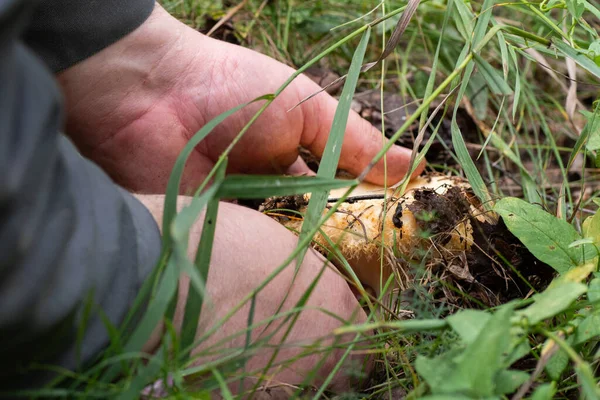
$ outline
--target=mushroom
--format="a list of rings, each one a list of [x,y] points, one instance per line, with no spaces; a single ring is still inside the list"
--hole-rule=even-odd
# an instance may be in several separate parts
[[[484,212],[479,201],[473,194],[466,180],[459,178],[440,175],[431,175],[418,178],[410,182],[402,196],[397,196],[395,188],[384,188],[364,183],[360,184],[321,227],[321,232],[314,237],[314,244],[323,252],[330,251],[333,243],[347,261],[362,284],[372,288],[378,295],[390,276],[394,274],[394,286],[405,287],[411,273],[405,268],[407,261],[422,260],[449,259],[470,250],[473,245],[473,224],[478,222],[497,223],[496,214]],[[261,208],[295,233],[300,232],[303,221],[301,215],[305,212],[310,193],[300,197],[268,199]],[[326,212],[347,190],[341,189],[330,192]],[[275,210],[291,206],[299,213],[283,214]],[[340,262],[334,259],[334,263],[341,267]]]

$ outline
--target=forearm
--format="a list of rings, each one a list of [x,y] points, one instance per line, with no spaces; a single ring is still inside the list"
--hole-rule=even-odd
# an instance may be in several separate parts
[[[160,250],[158,229],[145,208],[126,192],[114,185],[107,176],[94,165],[80,156],[70,142],[58,132],[62,127],[61,97],[51,74],[19,39],[28,8],[16,6],[17,1],[12,1],[0,10],[0,38],[0,168],[0,292],[0,390],[7,390],[16,386],[34,387],[44,381],[39,370],[19,376],[30,362],[61,366],[72,369],[88,361],[109,343],[106,328],[95,310],[101,309],[112,324],[120,325],[144,278],[153,267]],[[92,312],[85,319],[83,309],[90,305]]]

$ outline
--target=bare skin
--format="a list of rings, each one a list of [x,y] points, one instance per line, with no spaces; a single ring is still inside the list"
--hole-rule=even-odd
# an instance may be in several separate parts
[[[325,362],[316,376],[315,385],[320,385],[343,355],[345,348],[303,356],[304,346],[318,343],[317,348],[324,350],[333,343],[347,343],[353,339],[353,335],[335,337],[331,333],[345,323],[365,323],[367,316],[360,307],[346,282],[334,268],[316,251],[308,251],[297,276],[294,280],[295,263],[290,264],[256,296],[255,323],[292,309],[323,269],[315,289],[293,327],[273,365],[283,364],[268,371],[270,385],[289,384],[301,384],[318,362],[325,358]],[[246,208],[228,203],[221,203],[219,213],[207,285],[209,304],[203,305],[197,336],[201,337],[219,322],[250,293],[260,285],[276,268],[280,267],[297,244],[297,237],[270,218]],[[250,302],[246,304],[192,353],[200,355],[196,365],[225,356],[244,347]],[[345,362],[346,367],[335,378],[331,385],[332,390],[347,390],[360,382],[346,373],[351,367],[368,375],[371,367],[370,360],[355,352]],[[289,324],[280,329],[281,319],[266,329],[266,323],[253,331],[252,340],[256,341],[274,333],[267,343],[275,346],[283,342],[283,336]],[[175,326],[180,328],[190,280],[184,275],[180,281],[179,301],[175,316]],[[164,197],[160,195],[137,195],[157,219],[161,219]],[[266,348],[251,358],[246,366],[246,371],[262,371],[274,353]],[[190,258],[195,257],[195,249],[201,235],[202,217],[190,231]],[[150,350],[158,345],[160,336],[159,330],[146,347]],[[246,388],[256,383],[256,379],[246,378]],[[220,355],[203,355],[206,350]],[[232,390],[237,390],[237,384],[232,384]],[[180,206],[186,202],[182,196]],[[298,359],[291,363],[285,361],[291,359]],[[233,335],[232,340],[222,340]]]
[[[97,54],[59,74],[67,106],[67,132],[85,156],[95,161],[119,184],[138,193],[163,194],[174,161],[191,136],[215,116],[237,105],[276,90],[293,72],[291,68],[256,52],[208,38],[179,22],[157,4],[151,17],[135,31]],[[199,332],[205,332],[245,295],[262,282],[291,252],[297,241],[293,234],[260,213],[223,203],[219,216],[207,289],[214,307],[202,313]],[[246,173],[307,173],[307,168],[298,158],[298,146],[303,145],[317,155],[322,154],[337,104],[336,100],[324,93],[290,112],[290,108],[320,88],[304,76],[294,81],[256,122],[229,156],[229,172]],[[259,107],[254,105],[231,116],[197,147],[187,164],[183,192],[194,189],[206,176],[219,156]],[[323,258],[310,252],[301,267],[298,278],[292,283],[292,265],[266,287],[256,302],[257,320],[271,317],[288,292],[289,296],[281,311],[285,312],[297,301],[324,264]],[[358,175],[383,146],[382,134],[353,112],[349,118],[339,166]],[[346,321],[361,322],[366,318],[345,281],[328,265],[309,301],[310,306],[325,308]],[[303,311],[285,343],[290,346],[280,356],[279,360],[294,358],[302,350],[296,344],[326,337],[325,346],[332,340],[331,332],[343,323],[317,310]],[[293,384],[302,382],[317,360],[312,356],[301,358],[282,370],[272,371],[275,380]],[[410,150],[395,146],[387,153],[389,185],[398,182],[407,173]],[[233,316],[221,329],[219,337],[227,337],[247,325],[247,306]],[[162,196],[137,196],[159,221],[162,214]],[[322,380],[341,357],[342,350],[329,356],[318,377]],[[370,182],[384,183],[384,165],[379,162],[367,177]],[[269,351],[251,358],[251,369],[262,369],[270,356]],[[187,295],[187,278],[182,276],[177,323],[181,322],[182,305]],[[351,385],[348,377],[341,375],[334,380],[333,388],[346,389]],[[197,224],[189,240],[199,240],[201,225]],[[241,338],[224,343],[227,348],[239,347]],[[210,347],[215,339],[210,339],[197,348],[197,352]],[[356,355],[355,360],[364,361],[364,356]]]
[[[142,26],[122,40],[59,75],[59,79],[67,100],[67,131],[85,155],[98,163],[119,183],[135,191],[147,193],[164,193],[166,182],[175,159],[190,137],[215,116],[242,103],[275,91],[294,71],[290,68],[270,58],[250,50],[207,38],[173,18],[157,5],[152,15]],[[298,158],[298,145],[303,145],[317,155],[321,155],[325,146],[337,104],[336,100],[324,93],[291,112],[287,110],[320,88],[306,77],[302,76],[286,89],[254,125],[231,154],[228,164],[231,172],[252,173],[284,173]],[[189,188],[201,182],[222,152],[259,107],[255,105],[239,112],[227,120],[199,145],[187,164],[186,182]],[[351,113],[339,166],[359,175],[382,146],[382,134],[355,113]],[[410,150],[395,146],[387,153],[388,169],[388,183],[394,184],[404,176],[408,168]],[[379,163],[366,179],[382,185],[384,176],[383,163]]]

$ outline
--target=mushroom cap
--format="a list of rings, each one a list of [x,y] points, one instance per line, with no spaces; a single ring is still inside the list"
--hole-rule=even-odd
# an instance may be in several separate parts
[[[406,260],[423,258],[423,251],[442,256],[469,250],[473,242],[472,228],[469,216],[461,219],[448,232],[444,232],[444,246],[434,246],[434,240],[421,228],[428,223],[420,216],[415,216],[411,210],[417,191],[428,190],[443,196],[452,188],[458,187],[470,206],[469,214],[478,218],[485,218],[468,194],[469,185],[465,179],[440,175],[432,175],[418,178],[409,183],[404,194],[399,195],[395,187],[386,188],[366,183],[359,184],[352,192],[348,198],[322,226],[321,231],[314,239],[317,244],[324,249],[331,250],[331,243],[335,244],[361,282],[371,287],[378,293],[390,276],[395,271],[395,285],[402,287],[410,274],[406,271],[401,271]],[[332,190],[329,196],[329,206],[346,193],[347,189]],[[300,231],[303,220],[292,220],[281,222],[289,228]],[[340,268],[342,263],[334,261]],[[305,199],[311,198],[309,193]]]

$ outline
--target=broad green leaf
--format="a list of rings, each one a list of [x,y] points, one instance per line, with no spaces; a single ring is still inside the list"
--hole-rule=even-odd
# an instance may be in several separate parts
[[[589,58],[590,58],[598,65],[600,65],[600,39],[597,39],[589,45],[587,54]]]
[[[510,320],[513,315],[514,311],[511,307],[503,307],[496,312],[485,325],[475,340],[469,345],[465,351],[464,357],[458,366],[455,377],[456,381],[463,380],[469,383],[467,387],[475,395],[481,397],[491,396],[495,394],[495,380],[496,374],[502,369],[504,355],[510,351],[511,338],[510,331]],[[485,369],[480,367],[485,365]]]
[[[594,257],[595,250],[589,245],[583,245],[576,247],[568,247],[572,243],[582,238],[570,224],[555,217],[538,207],[516,198],[504,198],[497,203],[494,209],[503,219],[508,228],[531,252],[535,257],[551,266],[560,273],[564,273],[571,268],[583,264],[587,259]]]
[[[481,73],[485,80],[492,93],[500,95],[509,95],[514,93],[503,77],[500,72],[493,67],[487,61],[477,54],[474,54],[474,58],[476,63],[477,63],[479,72]]]
[[[505,306],[500,308],[489,320],[477,336],[467,347],[462,354],[454,359],[454,368],[448,373],[445,365],[443,372],[448,375],[442,377],[432,378],[437,380],[444,379],[444,383],[438,388],[431,386],[432,394],[461,393],[479,398],[493,396],[495,393],[497,373],[502,372],[506,354],[510,353],[512,341],[510,331],[511,324],[510,320],[514,313],[512,307]]]
[[[230,175],[225,178],[216,194],[217,198],[238,198],[251,199],[309,193],[321,190],[328,190],[349,187],[357,182],[353,180],[346,180],[327,178],[304,176],[293,177],[273,176]]]
[[[509,355],[508,353],[505,363],[505,367],[508,367],[517,361],[526,356],[531,352],[531,347],[528,340],[524,340],[521,336],[514,335],[514,340],[513,349]]]
[[[489,321],[492,316],[488,312],[475,310],[466,309],[458,312],[446,318],[446,320],[450,325],[454,331],[458,333],[463,341],[467,344],[472,343],[480,333],[483,328]]]
[[[571,306],[576,299],[587,291],[587,286],[583,284],[575,282],[563,282],[555,286],[551,286],[543,292],[533,296],[535,302],[523,310],[516,312],[519,318],[525,317],[531,325],[536,324],[542,321],[555,316],[561,313]]]
[[[569,365],[569,358],[566,352],[561,349],[559,349],[550,359],[546,365],[545,370],[549,377],[553,380],[559,380],[561,376]]]
[[[555,381],[550,383],[542,384],[536,388],[532,395],[531,400],[549,400],[553,399],[556,392],[556,385]]]
[[[600,278],[595,278],[590,281],[588,292],[587,295],[590,302],[595,303],[600,301]]]
[[[421,397],[419,398],[422,400],[472,400],[472,397],[462,395],[458,394],[449,394],[447,395],[432,395]],[[489,400],[494,400],[492,399],[486,399]]]
[[[568,10],[571,14],[574,19],[578,19],[581,18],[585,10],[585,1],[583,0],[565,0],[566,5]]]
[[[527,381],[530,375],[524,371],[512,370],[505,370],[499,372],[495,379],[496,388],[495,390],[495,394],[509,394],[515,392],[521,385]]]
[[[450,387],[451,382],[449,381],[454,373],[456,366],[454,358],[462,352],[458,349],[454,349],[433,358],[429,358],[421,355],[418,355],[414,365],[417,372],[427,383],[434,395],[440,395],[452,391]]]
[[[583,128],[581,136],[587,136],[588,138],[586,145],[587,150],[600,150],[600,106],[598,106],[593,113],[585,110],[581,111],[582,113],[587,119],[586,125]]]
[[[592,259],[588,262],[582,265],[572,268],[559,277],[555,282],[582,282],[586,280],[596,269],[597,263],[597,257]]]
[[[575,331],[573,337],[573,345],[577,345],[585,342],[593,338],[600,336],[600,314],[596,312],[592,314],[587,316],[584,320],[580,322]]]

